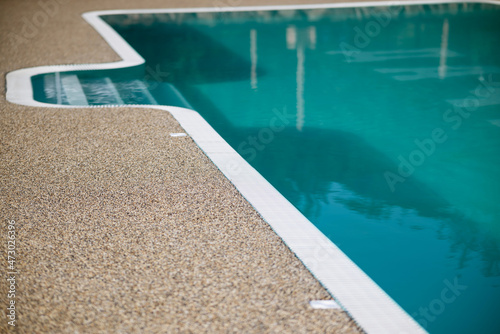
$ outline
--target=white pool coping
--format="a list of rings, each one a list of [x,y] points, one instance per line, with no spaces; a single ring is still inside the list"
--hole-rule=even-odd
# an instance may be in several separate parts
[[[179,123],[187,133],[251,204],[286,244],[330,293],[335,299],[367,333],[384,334],[426,333],[426,331],[395,302],[368,276],[250,165],[194,110],[170,106],[140,105],[120,105],[120,107],[159,109],[169,112]],[[22,69],[8,73],[6,77],[7,85],[6,97],[9,102],[29,106],[59,108],[98,108],[102,106],[69,106],[43,103],[33,100],[31,76],[53,72],[108,69],[115,69],[143,65],[145,61],[116,31],[99,17],[103,15],[167,13],[182,13],[252,11],[299,9],[341,8],[456,3],[464,3],[464,1],[434,1],[393,1],[325,4],[240,7],[116,10],[96,11],[84,13],[83,18],[98,31],[122,60],[112,63],[44,66]],[[466,1],[466,3],[485,3],[499,5],[494,1]],[[108,105],[102,107],[113,107]]]

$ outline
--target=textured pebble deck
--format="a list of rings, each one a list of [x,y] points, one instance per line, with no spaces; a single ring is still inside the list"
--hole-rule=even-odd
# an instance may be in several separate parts
[[[184,132],[175,120],[165,111],[132,108],[56,109],[34,108],[10,104],[5,101],[5,79],[0,81],[0,180],[2,274],[5,279],[7,220],[15,220],[17,229],[17,327],[10,328],[3,315],[0,324],[1,333],[220,333],[359,333],[352,320],[340,310],[314,310],[307,304],[312,299],[330,299],[328,294],[189,137],[171,137],[170,133]],[[4,79],[7,72],[31,66],[114,61],[119,59],[102,39],[80,16],[82,12],[107,9],[214,6],[210,1],[145,1],[93,0],[89,1],[23,0],[3,0],[0,4],[0,68]],[[6,279],[0,285],[0,306],[3,313],[8,303]],[[264,1],[243,2],[233,0],[228,4],[249,5],[268,4]],[[45,14],[40,3],[54,4],[50,16]]]

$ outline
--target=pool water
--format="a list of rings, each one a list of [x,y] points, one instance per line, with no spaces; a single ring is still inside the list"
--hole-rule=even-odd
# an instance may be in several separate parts
[[[197,110],[228,143],[430,333],[500,333],[500,56],[500,7],[489,4],[464,4],[244,12],[113,15],[103,17],[146,61],[145,67],[132,71],[107,71],[55,73],[33,77],[34,98],[42,102],[79,105],[133,104],[160,104],[187,107]]]

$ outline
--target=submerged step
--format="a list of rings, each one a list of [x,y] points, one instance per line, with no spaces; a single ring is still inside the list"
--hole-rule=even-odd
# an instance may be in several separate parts
[[[106,105],[108,104],[113,105],[120,104],[124,104],[124,102],[119,91],[116,87],[114,82],[108,77],[102,78],[80,78],[81,85],[90,105]]]
[[[112,75],[103,77],[89,75],[88,73],[72,72],[55,72],[38,77],[33,80],[35,100],[46,103],[50,103],[64,105],[86,106],[91,105],[164,105],[181,107],[194,109],[182,94],[172,83],[160,82],[144,81],[140,79],[132,78],[127,79],[113,76]]]
[[[109,77],[107,77],[103,79],[106,83],[109,90],[113,95],[115,99],[117,104],[125,104],[120,96],[120,95],[115,86]]]
[[[84,106],[88,105],[88,101],[82,87],[81,83],[76,75],[61,75],[60,80],[60,84],[63,91],[69,104],[72,105],[80,105]],[[59,88],[59,83],[56,76],[56,84],[58,96],[58,102],[62,100],[61,95],[61,91]]]
[[[149,90],[147,85],[141,80],[135,79],[135,80],[116,82],[115,86],[120,93],[124,103],[129,104],[148,104],[157,105],[158,103]]]

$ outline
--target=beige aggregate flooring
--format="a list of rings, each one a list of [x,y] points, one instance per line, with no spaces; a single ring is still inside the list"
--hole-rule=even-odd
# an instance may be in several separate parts
[[[52,109],[28,107],[7,103],[5,99],[5,76],[7,72],[29,66],[115,61],[119,58],[80,16],[85,11],[127,8],[196,7],[220,4],[210,1],[39,0],[0,0],[0,124],[0,181],[2,278],[0,286],[0,307],[3,314],[8,306],[6,276],[7,225],[9,220],[15,220],[17,261],[16,292],[16,327],[8,326],[4,314],[0,320],[0,333],[359,333],[352,320],[341,310],[312,310],[307,303],[314,299],[330,299],[328,294],[188,136],[171,138],[168,133],[184,131],[168,113],[157,110],[122,108],[80,109]],[[227,0],[228,5],[256,5],[270,2]],[[273,3],[299,3],[304,1],[273,1]]]

